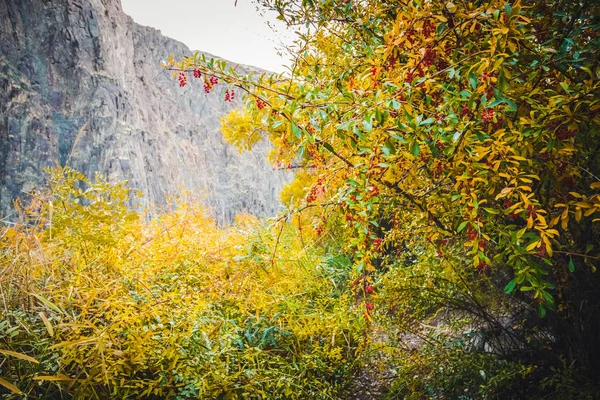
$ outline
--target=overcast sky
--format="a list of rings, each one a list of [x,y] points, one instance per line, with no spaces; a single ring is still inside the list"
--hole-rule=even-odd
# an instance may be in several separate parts
[[[239,0],[236,8],[234,0],[122,0],[123,10],[139,24],[153,27],[162,31],[163,35],[179,40],[192,49],[207,52],[234,62],[255,66],[274,72],[283,72],[286,60],[278,55],[275,48],[282,40],[291,43],[291,34],[286,32],[281,24],[277,24],[277,34],[266,25],[266,19],[276,24],[275,15],[260,16],[250,0]]]

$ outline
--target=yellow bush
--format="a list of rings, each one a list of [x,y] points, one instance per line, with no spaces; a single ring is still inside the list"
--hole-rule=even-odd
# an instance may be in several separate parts
[[[123,184],[111,185],[99,179],[92,183],[68,168],[52,171],[49,188],[23,211],[23,222],[2,232],[0,250],[2,295],[7,306],[0,331],[0,349],[36,358],[39,364],[8,356],[0,371],[5,382],[34,397],[65,391],[75,398],[303,398],[327,398],[342,390],[351,367],[361,323],[350,311],[352,303],[341,291],[336,276],[347,273],[336,264],[332,267],[317,250],[303,246],[294,227],[285,225],[282,232],[250,216],[240,217],[232,227],[218,228],[199,205],[175,204],[173,210],[147,222],[128,209],[129,189]]]

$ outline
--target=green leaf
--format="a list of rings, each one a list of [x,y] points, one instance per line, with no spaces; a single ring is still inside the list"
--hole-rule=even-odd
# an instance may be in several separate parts
[[[420,147],[418,141],[414,140],[411,146],[411,154],[415,157],[417,157],[419,155],[420,151]]]
[[[446,27],[447,23],[445,22],[443,23],[441,23],[437,26],[436,33],[437,36],[441,36],[443,33]]]
[[[575,270],[575,266],[573,261],[571,257],[570,256],[569,261],[568,267],[569,271],[573,273]]]
[[[516,279],[513,279],[508,283],[504,289],[504,290],[507,294],[511,294],[514,290],[516,285]]]
[[[466,226],[469,222],[470,221],[464,221],[464,222],[460,224],[457,230],[457,232],[461,232]]]
[[[322,142],[323,147],[324,147],[329,151],[332,153],[336,153],[335,152],[333,148],[330,144],[326,142]]]
[[[506,103],[508,106],[509,111],[516,112],[518,108],[516,104],[516,103],[511,100],[507,99],[503,99],[507,102]]]
[[[475,90],[477,87],[477,78],[474,72],[472,71],[471,71],[468,76],[468,78],[472,88]]]
[[[298,138],[301,138],[302,134],[302,132],[298,126],[294,123],[292,121],[291,126],[292,133]]]
[[[305,148],[304,145],[301,145],[298,149],[297,154],[297,158],[301,160],[303,159],[304,152]]]

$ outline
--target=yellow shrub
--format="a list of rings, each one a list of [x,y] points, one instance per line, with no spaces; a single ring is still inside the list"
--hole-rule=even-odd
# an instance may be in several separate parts
[[[146,222],[127,209],[128,189],[123,185],[111,185],[101,180],[91,182],[67,168],[52,173],[49,192],[41,194],[23,223],[3,231],[0,251],[2,266],[9,272],[0,278],[9,309],[4,318],[8,323],[0,328],[0,348],[29,355],[41,361],[23,372],[23,360],[9,359],[0,374],[33,397],[68,389],[75,398],[135,398],[146,397],[213,398],[219,396],[265,398],[324,398],[342,390],[351,365],[361,322],[348,311],[351,303],[332,282],[331,271],[317,250],[304,248],[293,226],[285,226],[282,233],[253,217],[241,216],[232,227],[221,229],[207,217],[202,207],[192,204],[176,204],[170,212]],[[17,325],[27,326],[12,336],[3,333]]]

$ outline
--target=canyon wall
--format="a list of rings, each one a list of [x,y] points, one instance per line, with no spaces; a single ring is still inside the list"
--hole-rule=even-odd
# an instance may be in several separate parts
[[[221,137],[219,119],[234,107],[240,107],[239,99],[232,104],[224,102],[220,88],[209,94],[204,93],[200,80],[191,79],[186,87],[180,88],[170,74],[159,66],[171,53],[177,57],[193,54],[185,45],[162,35],[158,30],[138,25],[124,13],[119,0],[0,0],[0,216],[11,216],[12,200],[44,184],[44,167],[67,164],[91,177],[98,171],[112,181],[127,180],[144,194],[142,206],[157,206],[164,203],[166,196],[187,189],[203,198],[220,223],[230,222],[238,212],[247,212],[260,216],[273,216],[279,208],[278,193],[290,176],[272,169],[267,162],[268,144],[263,142],[253,151],[240,155],[236,149],[226,144]],[[249,71],[250,67],[240,66],[240,70]]]

